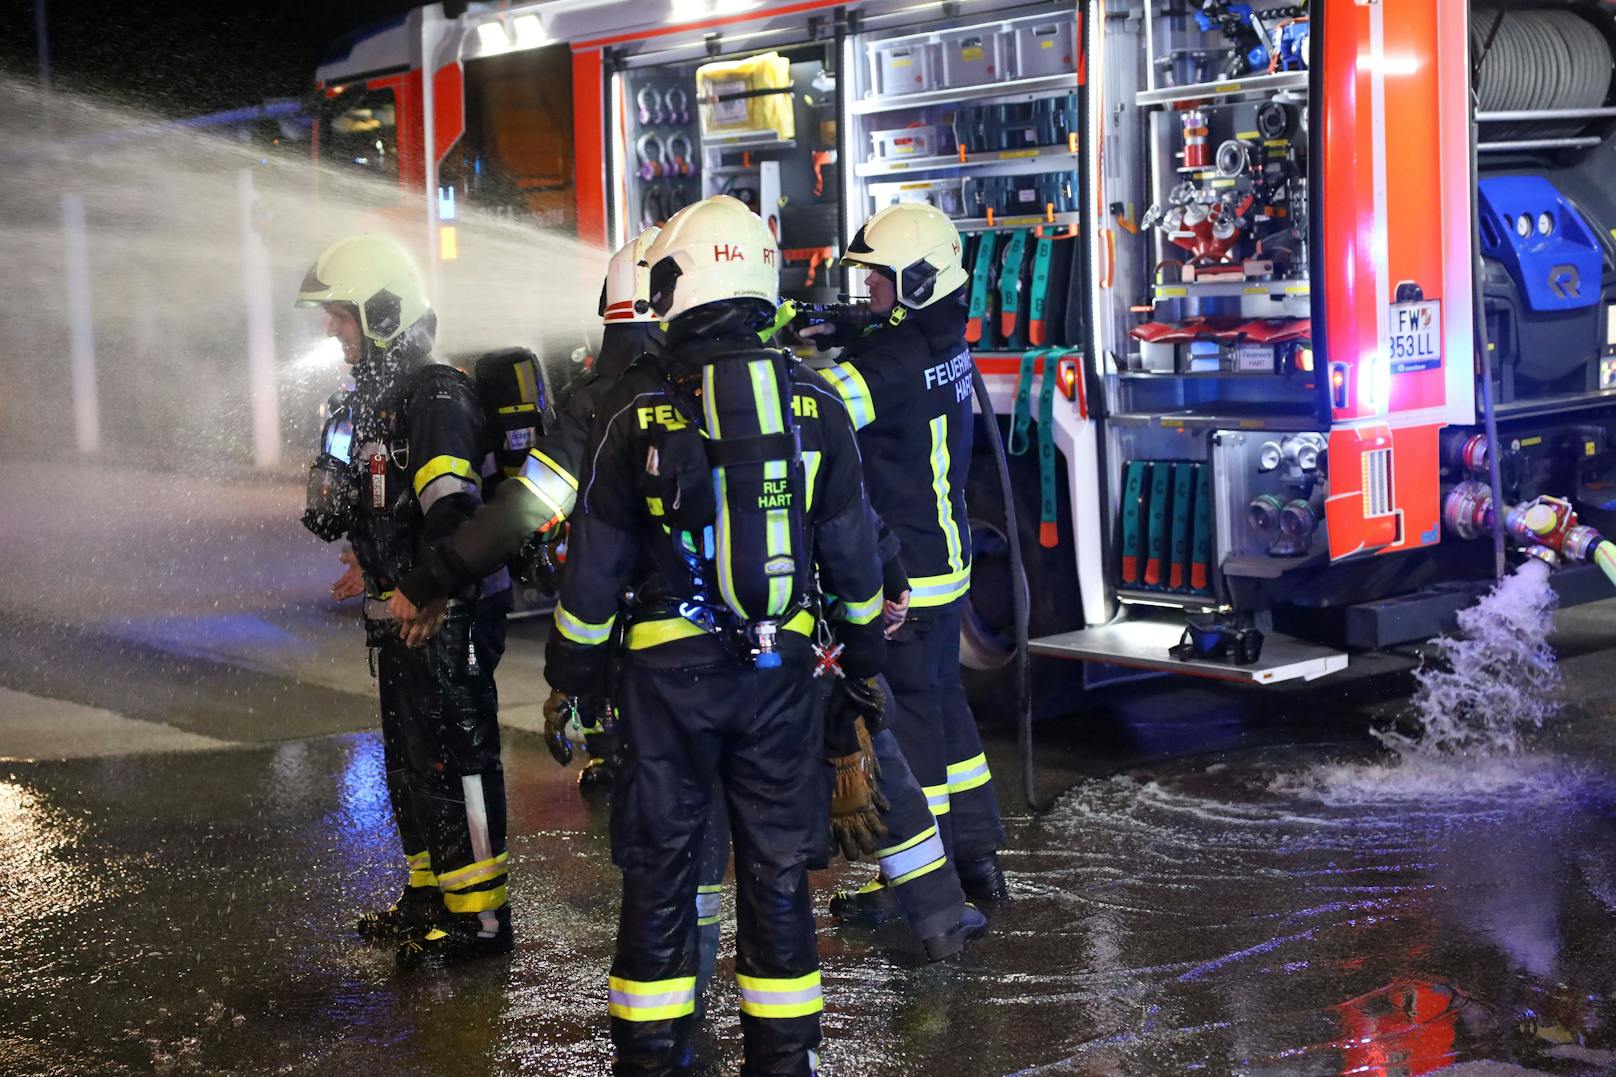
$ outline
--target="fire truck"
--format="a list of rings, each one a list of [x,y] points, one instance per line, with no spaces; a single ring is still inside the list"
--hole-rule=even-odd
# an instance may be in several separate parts
[[[1561,564],[1553,579],[1563,604],[1610,596],[1616,549],[1600,538],[1616,507],[1616,189],[1604,178],[1616,148],[1616,16],[1597,0],[1085,0],[1081,3],[672,0],[553,0],[537,3],[433,4],[344,40],[318,69],[323,159],[395,175],[401,190],[429,192],[423,221],[435,263],[475,256],[455,246],[455,206],[489,207],[611,247],[698,197],[729,192],[755,208],[780,238],[785,295],[826,302],[859,286],[835,267],[842,243],[874,210],[898,200],[926,200],[956,219],[970,272],[970,341],[997,420],[981,428],[969,495],[976,560],[961,657],[976,688],[993,689],[1011,665],[1016,591],[1030,609],[1030,651],[1053,669],[1170,671],[1262,685],[1343,670],[1352,656],[1439,634],[1502,572],[1505,545]],[[1006,443],[1017,532],[1009,535],[988,446]]]

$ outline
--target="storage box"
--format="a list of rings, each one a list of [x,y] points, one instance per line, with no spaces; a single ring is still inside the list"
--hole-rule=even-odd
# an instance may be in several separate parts
[[[923,92],[936,88],[938,76],[936,45],[925,37],[910,37],[870,43],[866,48],[871,68],[871,93],[876,96],[888,96]]]
[[[874,151],[872,159],[895,160],[911,157],[929,157],[945,155],[953,151],[951,128],[935,125],[922,125],[897,129],[870,132]]]
[[[696,82],[702,133],[706,136],[755,131],[774,131],[779,139],[789,140],[795,137],[790,60],[776,53],[769,53],[740,60],[706,64],[696,70]]]
[[[1021,78],[1043,77],[1076,71],[1075,20],[1069,17],[1019,20],[1011,24],[1015,77]]]
[[[960,179],[919,180],[896,183],[871,184],[869,189],[877,211],[889,205],[905,202],[924,202],[935,206],[950,217],[964,217]]]
[[[941,84],[950,88],[989,84],[1002,81],[1010,77],[1005,64],[1008,34],[999,24],[939,33],[938,51],[941,55]]]

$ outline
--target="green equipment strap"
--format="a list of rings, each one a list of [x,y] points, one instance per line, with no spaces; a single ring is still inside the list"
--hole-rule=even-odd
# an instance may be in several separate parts
[[[1047,297],[1054,240],[1044,237],[1036,240],[1029,308],[1028,342],[1035,346],[1045,344],[1047,336],[1044,315]]]
[[[983,331],[989,312],[990,285],[997,243],[997,233],[990,231],[981,234],[973,272],[967,326],[965,335],[968,343],[975,344],[982,340]]]
[[[1031,395],[1037,360],[1041,352],[1037,350],[1028,350],[1022,355],[1013,409],[1012,423],[1008,446],[1009,455],[1023,456],[1029,448],[1028,431],[1032,420],[1031,405]]]
[[[1022,228],[1011,232],[1000,271],[999,282],[1000,304],[1000,333],[1007,341],[1014,335],[1018,316],[1022,289],[1021,271],[1025,256],[1027,231]]]
[[[1043,353],[1044,367],[1039,399],[1038,430],[1040,481],[1041,486],[1040,545],[1045,548],[1054,548],[1057,544],[1056,456],[1054,438],[1053,404],[1060,351],[1050,350]]]

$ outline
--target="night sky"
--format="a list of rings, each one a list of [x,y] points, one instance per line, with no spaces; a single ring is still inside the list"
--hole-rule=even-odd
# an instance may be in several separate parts
[[[52,80],[56,89],[105,95],[172,116],[193,115],[258,103],[268,98],[301,96],[312,88],[314,67],[330,42],[343,34],[419,6],[406,0],[214,0],[189,2],[121,0],[8,0],[0,17],[0,69],[5,75],[33,80],[38,72],[35,3],[46,2]]]

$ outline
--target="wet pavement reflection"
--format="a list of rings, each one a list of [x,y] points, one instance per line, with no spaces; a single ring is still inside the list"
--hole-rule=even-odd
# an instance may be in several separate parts
[[[1616,796],[1607,713],[1594,706],[1570,715],[1527,759],[1389,771],[1360,714],[1322,693],[1292,697],[1156,685],[1128,693],[1134,705],[1042,731],[1048,783],[1076,783],[1046,816],[1016,811],[1012,738],[990,738],[1012,847],[1004,857],[1016,898],[993,912],[993,932],[952,965],[926,968],[900,929],[850,930],[820,920],[827,1003],[823,1071],[831,1075],[1134,1074],[1487,1074],[1616,1072]],[[389,899],[398,882],[376,735],[352,734],[195,753],[0,765],[0,1073],[602,1073],[609,1058],[603,986],[615,928],[617,877],[605,848],[605,811],[584,802],[532,736],[512,732],[506,745],[518,952],[509,960],[401,979],[387,951],[363,948],[347,934],[355,911]],[[734,1073],[739,1039],[729,922],[702,1073]],[[862,877],[845,866],[819,878],[821,908],[833,885]]]

